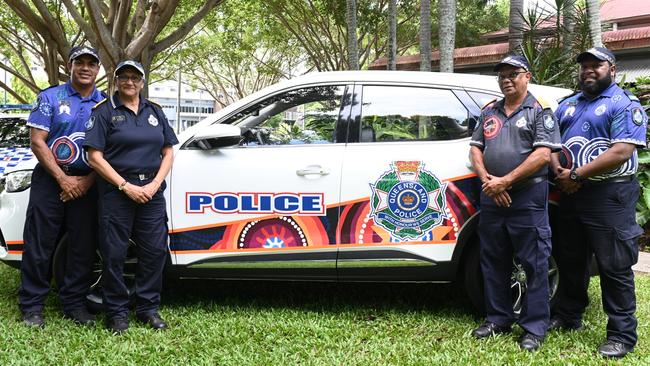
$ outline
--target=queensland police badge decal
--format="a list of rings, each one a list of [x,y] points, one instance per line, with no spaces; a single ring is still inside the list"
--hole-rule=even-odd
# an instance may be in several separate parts
[[[448,218],[446,207],[445,191],[448,183],[442,183],[435,175],[424,169],[424,164],[420,161],[396,161],[391,164],[391,169],[383,174],[374,184],[370,184],[372,192],[371,201],[371,217],[375,223],[388,231],[394,236],[403,240],[418,238],[433,228],[442,224],[444,219]]]

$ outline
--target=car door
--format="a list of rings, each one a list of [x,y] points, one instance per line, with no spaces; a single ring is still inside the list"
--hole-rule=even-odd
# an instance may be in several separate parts
[[[347,280],[443,280],[452,278],[454,268],[450,265],[457,237],[463,224],[477,211],[477,180],[468,167],[469,136],[476,119],[476,112],[470,113],[458,96],[471,100],[464,91],[435,86],[386,84],[363,84],[355,86],[355,90],[349,143],[345,153],[342,175],[341,194],[342,207],[337,234],[341,244],[337,264],[339,279]]]
[[[178,151],[171,175],[171,229],[170,246],[175,262],[183,271],[185,276],[224,278],[335,279],[336,244],[335,233],[338,216],[341,170],[350,107],[346,97],[346,85],[337,84],[299,87],[264,97],[252,103],[228,120],[219,122],[237,126],[242,132],[241,142],[235,146],[201,149],[189,144]]]

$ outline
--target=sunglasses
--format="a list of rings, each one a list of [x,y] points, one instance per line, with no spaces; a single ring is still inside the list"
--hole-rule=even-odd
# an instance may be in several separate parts
[[[517,78],[519,74],[526,73],[529,71],[513,71],[513,72],[505,74],[501,74],[497,75],[497,79],[498,81],[502,81],[506,79],[508,79],[512,81],[516,79]]]

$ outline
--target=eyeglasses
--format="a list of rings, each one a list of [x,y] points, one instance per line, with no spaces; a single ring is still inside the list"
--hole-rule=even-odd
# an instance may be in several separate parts
[[[116,78],[119,82],[124,83],[128,82],[129,80],[133,82],[133,83],[137,83],[144,79],[140,76],[132,76],[122,75],[118,75]]]
[[[517,78],[519,74],[526,73],[529,71],[513,71],[513,72],[503,75],[501,74],[497,75],[497,80],[499,81],[503,81],[504,79],[508,79],[512,81],[516,79]]]

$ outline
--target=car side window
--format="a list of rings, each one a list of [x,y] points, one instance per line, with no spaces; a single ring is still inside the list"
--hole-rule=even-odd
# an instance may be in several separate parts
[[[458,139],[468,136],[469,112],[450,90],[415,87],[387,86],[375,86],[369,85],[363,87],[361,119],[360,142],[415,141],[433,141]]]
[[[242,128],[244,138],[239,146],[248,147],[275,145],[325,144],[335,143],[335,131],[345,86],[335,86],[319,86],[296,89],[270,97],[259,102],[245,111],[234,124]]]
[[[480,108],[482,108],[487,104],[499,98],[496,95],[478,92],[467,92]]]

